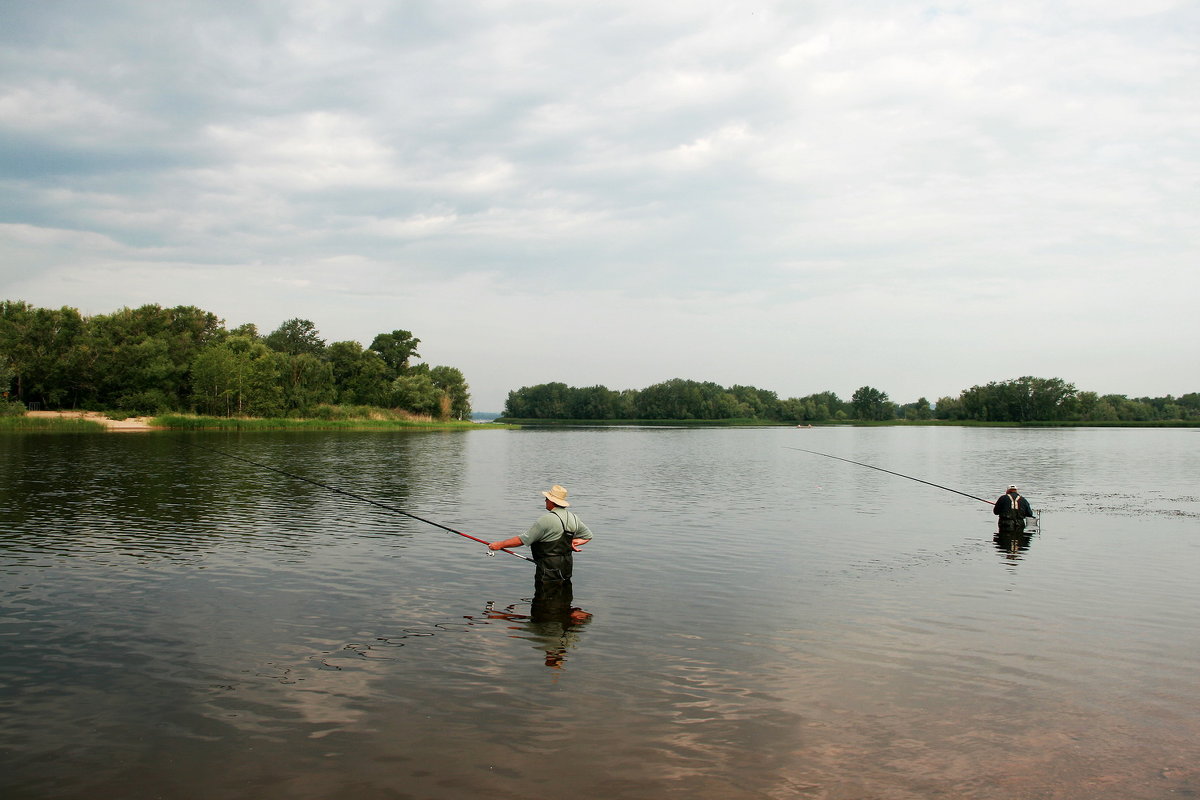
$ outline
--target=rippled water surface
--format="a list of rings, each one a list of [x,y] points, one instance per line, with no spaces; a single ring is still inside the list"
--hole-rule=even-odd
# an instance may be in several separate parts
[[[1200,433],[1194,430],[878,428],[725,430],[625,429],[326,434],[9,436],[0,441],[0,795],[9,798],[663,798],[1084,798],[1104,800],[1200,796],[1200,538]],[[562,482],[597,538],[576,559],[573,618],[532,607],[532,566],[424,522],[246,461],[329,485],[490,541],[520,533],[541,511],[541,490]],[[1017,541],[997,540],[989,502],[1013,481],[1042,513],[1041,532]],[[804,451],[809,449],[930,481],[934,486]]]

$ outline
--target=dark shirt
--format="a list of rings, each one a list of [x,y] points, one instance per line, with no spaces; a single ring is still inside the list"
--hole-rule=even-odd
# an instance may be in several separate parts
[[[1016,510],[1020,511],[1021,517],[1030,517],[1034,515],[1030,504],[1026,498],[1015,493],[1006,493],[999,498],[994,505],[993,513],[998,516],[1006,516],[1010,511],[1014,509],[1013,503],[1015,498],[1016,504]]]

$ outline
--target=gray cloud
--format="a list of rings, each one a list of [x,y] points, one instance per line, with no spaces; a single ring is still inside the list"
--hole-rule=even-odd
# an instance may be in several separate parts
[[[903,402],[1027,374],[1064,377],[1085,389],[1135,394],[1195,392],[1198,329],[1189,306],[1200,293],[1192,217],[1198,200],[1196,7],[1162,0],[1132,6],[1107,1],[1058,3],[765,4],[754,7],[618,2],[567,7],[557,3],[16,3],[5,5],[0,67],[0,295],[96,313],[145,302],[198,304],[230,320],[270,328],[292,316],[311,318],[329,339],[369,339],[400,326],[421,336],[426,360],[462,367],[482,408],[497,410],[507,390],[545,379],[628,388],[675,376],[763,386],[787,396],[831,389],[845,396],[867,382]]]

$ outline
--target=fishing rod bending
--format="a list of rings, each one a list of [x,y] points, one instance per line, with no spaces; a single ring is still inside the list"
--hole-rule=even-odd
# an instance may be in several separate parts
[[[822,456],[873,469],[900,477],[915,481],[958,494],[986,503],[990,506],[994,505],[993,501],[978,497],[955,489],[889,470],[868,464],[851,460],[828,454],[794,447],[786,447],[786,449],[796,450]]]
[[[278,473],[378,507],[414,519],[485,545],[489,544],[486,540],[479,538],[417,515],[346,490],[308,478],[240,456],[202,445],[187,443],[192,446]],[[534,559],[506,549],[500,551],[535,564]],[[494,555],[490,548],[487,555]]]

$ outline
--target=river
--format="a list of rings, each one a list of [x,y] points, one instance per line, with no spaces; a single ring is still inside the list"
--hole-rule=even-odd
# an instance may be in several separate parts
[[[1200,795],[1200,432],[1193,429],[1014,429],[923,427],[839,428],[475,430],[465,432],[13,435],[0,440],[0,796],[23,798],[290,798],[572,798],[730,800],[757,798],[1029,798],[1129,800]],[[570,609],[533,604],[532,565],[426,522],[494,541],[520,533],[543,511],[541,491],[560,482],[596,538],[578,556]],[[1014,482],[1041,513],[1041,530],[1020,540],[999,540],[989,503]]]

